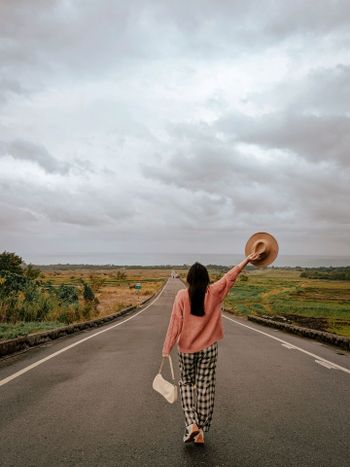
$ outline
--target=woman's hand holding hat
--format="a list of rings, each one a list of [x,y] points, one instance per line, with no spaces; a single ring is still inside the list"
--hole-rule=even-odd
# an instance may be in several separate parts
[[[261,256],[261,253],[255,252],[252,253],[247,256],[247,258],[249,261],[250,262],[259,260]]]

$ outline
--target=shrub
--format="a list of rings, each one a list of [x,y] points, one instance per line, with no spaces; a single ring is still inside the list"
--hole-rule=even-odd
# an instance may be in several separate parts
[[[127,274],[124,272],[118,271],[116,275],[117,280],[125,280],[127,278]]]
[[[41,271],[39,268],[35,268],[32,264],[29,264],[26,269],[25,272],[25,276],[30,279],[34,280],[40,277],[41,273]]]
[[[0,285],[0,296],[4,296],[12,292],[16,293],[24,289],[30,280],[23,276],[19,274],[6,271],[0,271],[0,276],[2,279]]]
[[[83,282],[83,297],[85,302],[92,302],[96,299],[95,294],[91,286],[85,282]]]
[[[89,302],[91,303],[86,303],[82,308],[82,316],[85,318],[83,319],[89,320],[93,318],[96,314],[96,308],[93,303]]]
[[[80,320],[80,309],[79,304],[74,304],[76,305],[65,305],[61,308],[60,313],[58,317],[58,321],[61,322],[68,324],[75,322]]]
[[[96,293],[104,286],[106,282],[106,278],[91,275],[89,276],[90,280],[91,286],[90,286],[93,292]]]
[[[57,306],[57,299],[51,294],[43,291],[39,296],[38,301],[38,307],[37,320],[48,320],[49,318],[50,313],[52,313]]]
[[[69,285],[61,284],[57,290],[57,295],[61,302],[68,304],[74,304],[78,302],[79,298],[77,289],[75,286]]]
[[[17,317],[18,305],[19,301],[18,294],[14,292],[10,292],[4,297],[0,298],[0,318],[1,322],[13,322],[13,323],[17,321]]]

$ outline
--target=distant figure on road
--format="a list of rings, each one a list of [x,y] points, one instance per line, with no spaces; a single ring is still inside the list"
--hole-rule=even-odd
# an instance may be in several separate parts
[[[181,378],[179,382],[182,406],[185,418],[185,433],[183,439],[185,443],[193,440],[197,444],[204,444],[204,432],[209,432],[214,406],[216,365],[218,353],[218,340],[223,339],[221,304],[241,271],[249,262],[259,259],[260,254],[252,253],[218,280],[210,285],[209,275],[206,267],[197,262],[192,265],[187,274],[188,289],[180,289],[176,295],[162,351],[162,357],[168,357],[174,345],[178,342],[178,351],[179,365]]]

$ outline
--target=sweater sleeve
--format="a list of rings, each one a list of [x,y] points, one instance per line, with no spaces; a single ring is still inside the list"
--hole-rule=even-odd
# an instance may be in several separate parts
[[[164,357],[169,355],[179,336],[181,332],[182,328],[183,319],[182,314],[180,296],[178,292],[175,298],[171,314],[170,320],[165,338],[162,351],[162,356]]]
[[[235,282],[239,274],[243,268],[240,264],[235,266],[231,269],[220,279],[212,284],[211,283],[211,287],[220,302],[222,302]]]

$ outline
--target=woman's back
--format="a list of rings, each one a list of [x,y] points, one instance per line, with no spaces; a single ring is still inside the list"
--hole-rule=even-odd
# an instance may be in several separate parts
[[[220,280],[208,285],[205,293],[204,302],[204,316],[199,316],[191,313],[191,302],[188,289],[181,289],[176,295],[169,325],[163,347],[162,355],[168,355],[176,341],[180,352],[190,353],[195,352],[208,347],[214,342],[222,339],[224,334],[223,330],[221,310],[221,304],[237,277],[242,268],[238,264],[225,274]]]

